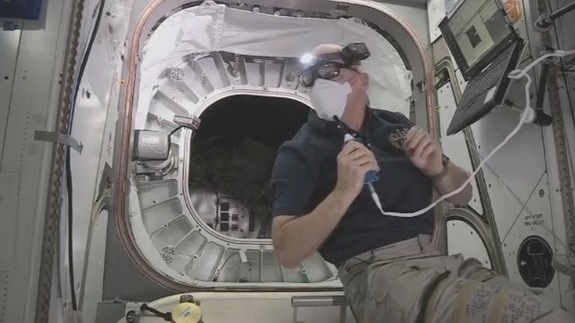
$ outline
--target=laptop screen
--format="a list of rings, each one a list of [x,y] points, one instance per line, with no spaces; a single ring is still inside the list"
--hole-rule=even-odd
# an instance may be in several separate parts
[[[466,63],[467,67],[472,68],[476,64],[508,36],[511,32],[504,15],[495,0],[463,0],[463,3],[457,7],[448,20],[447,25]]]

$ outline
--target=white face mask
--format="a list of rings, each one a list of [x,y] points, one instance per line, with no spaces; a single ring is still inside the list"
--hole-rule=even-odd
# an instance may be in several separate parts
[[[333,121],[333,117],[335,116],[341,119],[345,109],[347,101],[347,96],[353,91],[348,83],[340,84],[334,81],[322,79],[317,79],[312,88],[310,94],[310,99],[316,112],[319,117],[326,120]]]

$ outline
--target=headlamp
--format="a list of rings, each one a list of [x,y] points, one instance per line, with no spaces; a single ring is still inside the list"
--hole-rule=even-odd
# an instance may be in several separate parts
[[[350,43],[340,51],[325,54],[315,55],[311,53],[307,53],[301,56],[300,61],[303,67],[303,71],[300,77],[303,85],[308,87],[313,85],[313,83],[318,77],[325,78],[329,78],[337,76],[339,72],[339,68],[346,67],[350,67],[356,65],[361,65],[360,61],[367,59],[371,55],[365,43]],[[329,73],[324,73],[325,69],[330,70],[334,71]]]
[[[303,66],[308,67],[312,65],[316,62],[317,59],[315,55],[311,53],[307,53],[303,55],[302,55],[300,59],[300,62]]]

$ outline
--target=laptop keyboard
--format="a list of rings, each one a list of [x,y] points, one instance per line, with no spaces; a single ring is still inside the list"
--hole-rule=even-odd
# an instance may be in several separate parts
[[[490,66],[480,75],[476,77],[470,82],[467,85],[459,104],[460,109],[464,109],[468,106],[480,95],[484,93],[492,87],[497,85],[502,75],[505,71],[505,65],[513,51],[515,46],[511,45],[506,48],[504,52],[497,56]]]

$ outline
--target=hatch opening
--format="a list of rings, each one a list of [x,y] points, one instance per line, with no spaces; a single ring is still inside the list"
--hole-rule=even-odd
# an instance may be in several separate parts
[[[200,116],[201,124],[192,141],[190,149],[189,186],[190,198],[199,216],[208,226],[224,235],[234,238],[262,238],[271,238],[272,202],[271,190],[269,181],[278,148],[284,142],[292,138],[306,121],[310,108],[304,104],[297,101],[285,98],[243,95],[237,95],[220,100],[205,110]]]

